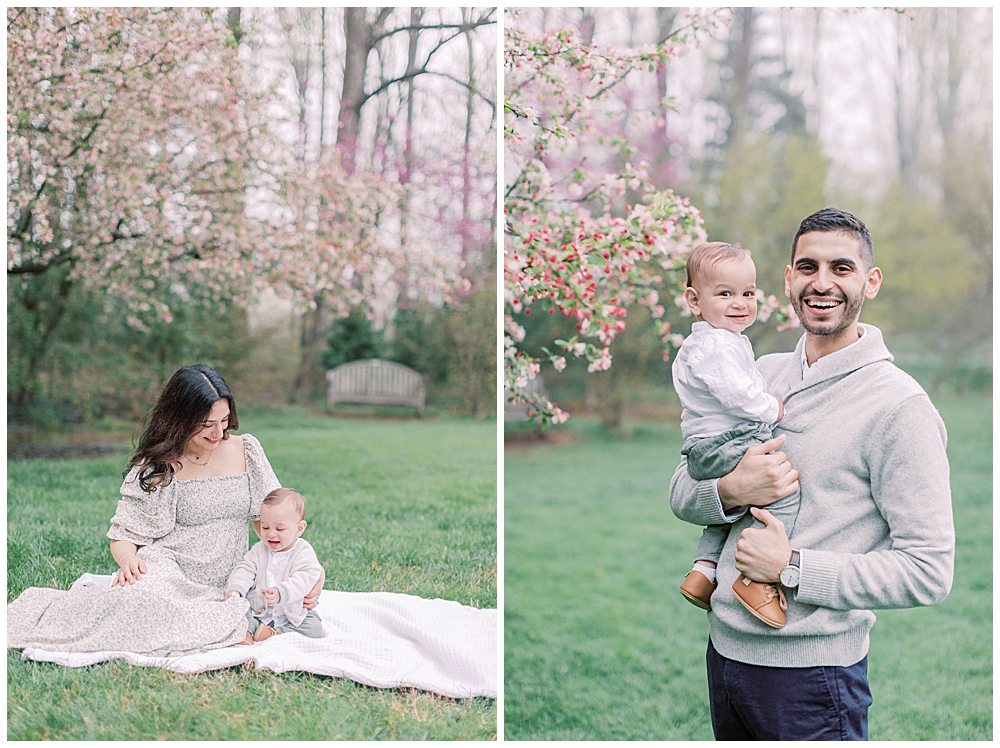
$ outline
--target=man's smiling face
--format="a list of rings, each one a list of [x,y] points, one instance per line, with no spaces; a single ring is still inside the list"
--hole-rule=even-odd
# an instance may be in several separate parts
[[[879,268],[867,267],[861,256],[860,241],[849,234],[840,232],[813,231],[799,236],[793,262],[785,271],[785,290],[802,325],[809,334],[820,336],[836,336],[854,327],[865,298],[874,298],[882,281]]]

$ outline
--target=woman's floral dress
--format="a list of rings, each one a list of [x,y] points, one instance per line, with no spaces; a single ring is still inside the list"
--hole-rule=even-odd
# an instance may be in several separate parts
[[[258,519],[262,499],[280,485],[258,441],[249,434],[243,436],[247,472],[237,475],[173,481],[149,494],[140,489],[134,467],[123,483],[118,506],[107,537],[131,541],[141,547],[137,555],[145,562],[147,573],[133,585],[109,588],[85,587],[67,591],[30,587],[7,607],[8,648],[36,648],[52,651],[125,651],[160,656],[187,654],[232,645],[245,639],[247,602],[241,597],[223,601],[223,592],[229,574],[248,549],[248,519]]]

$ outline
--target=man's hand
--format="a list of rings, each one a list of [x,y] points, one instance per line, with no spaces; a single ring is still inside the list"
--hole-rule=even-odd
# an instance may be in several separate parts
[[[145,563],[134,554],[119,560],[120,569],[112,582],[112,586],[125,586],[126,583],[131,585],[138,581],[146,571]]]
[[[261,590],[268,605],[269,606],[275,606],[280,600],[280,591],[276,588],[265,588]]]
[[[760,529],[752,527],[742,530],[735,555],[735,567],[747,577],[755,581],[769,583],[779,582],[780,571],[786,567],[791,557],[791,548],[786,535],[783,523],[767,510],[751,506],[749,511],[757,519],[766,524]]]
[[[720,499],[725,510],[750,505],[768,505],[798,490],[798,473],[791,465],[784,453],[774,451],[784,443],[787,435],[783,434],[761,444],[749,447],[735,469],[730,473],[720,478],[717,485]]]
[[[303,600],[303,607],[308,610],[316,609],[325,581],[325,570],[323,570],[319,579],[312,589],[306,595]]]

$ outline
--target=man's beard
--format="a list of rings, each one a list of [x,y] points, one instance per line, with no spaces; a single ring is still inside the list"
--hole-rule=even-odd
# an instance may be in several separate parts
[[[792,305],[802,327],[811,334],[819,336],[834,336],[845,330],[858,319],[864,298],[862,293],[853,298],[841,294],[829,293],[823,294],[804,292],[797,297],[792,298]],[[804,301],[803,296],[810,296],[816,298],[826,298],[843,302],[842,311],[839,317],[820,321],[808,319],[806,315],[808,308]]]

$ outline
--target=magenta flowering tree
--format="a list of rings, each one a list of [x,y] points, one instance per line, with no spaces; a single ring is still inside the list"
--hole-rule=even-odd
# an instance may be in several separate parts
[[[636,304],[649,306],[668,359],[670,348],[678,346],[684,337],[671,331],[664,303],[682,303],[685,259],[695,245],[706,240],[701,214],[687,198],[651,184],[648,168],[614,122],[622,113],[602,104],[628,75],[655,74],[685,47],[727,20],[718,13],[688,13],[683,26],[662,43],[630,51],[587,43],[572,28],[536,33],[528,31],[519,12],[508,12],[505,34],[504,143],[505,147],[504,324],[505,385],[513,401],[527,403],[529,415],[545,422],[563,423],[569,415],[545,397],[525,391],[529,381],[540,372],[542,363],[520,349],[526,333],[518,317],[535,313],[562,314],[574,320],[577,334],[566,340],[551,341],[556,350],[543,349],[557,371],[566,367],[568,357],[587,359],[589,372],[607,370],[612,364],[612,343],[626,327],[629,308]],[[765,299],[762,320],[779,308],[776,298]],[[673,288],[673,300],[662,300],[658,289]]]

